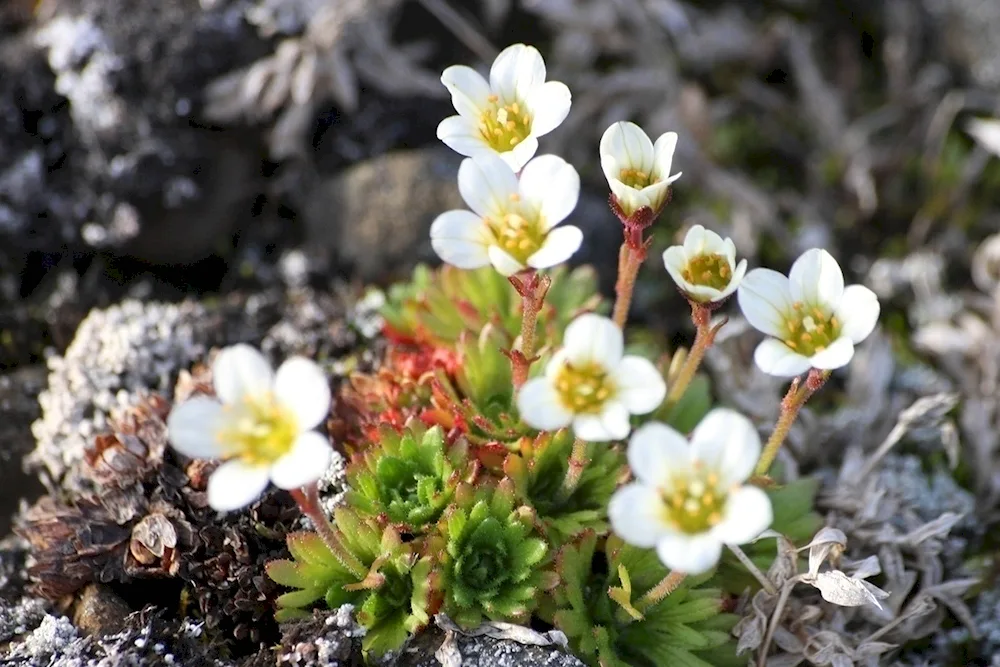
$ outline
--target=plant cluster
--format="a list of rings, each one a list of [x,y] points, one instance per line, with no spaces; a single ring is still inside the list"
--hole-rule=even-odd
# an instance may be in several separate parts
[[[198,396],[177,407],[168,418],[171,442],[183,455],[225,459],[208,483],[208,502],[227,511],[248,504],[270,481],[290,491],[316,530],[288,536],[291,559],[269,563],[269,578],[291,589],[278,599],[278,620],[302,617],[313,604],[354,604],[370,655],[392,652],[440,611],[467,629],[489,620],[548,623],[565,632],[576,655],[593,665],[737,665],[732,629],[738,619],[726,611],[747,587],[768,589],[774,548],[756,542],[764,536],[805,543],[820,526],[811,506],[816,487],[808,480],[783,484],[771,467],[801,407],[874,329],[880,311],[875,294],[860,285],[846,286],[837,261],[822,248],[806,251],[785,275],[738,260],[734,242],[698,225],[663,255],[664,268],[689,303],[697,334],[691,348],[658,363],[626,347],[625,332],[635,281],[651,246],[647,231],[669,202],[676,133],[667,132],[654,141],[634,123],[614,122],[603,135],[599,150],[612,210],[624,229],[614,305],[604,307],[591,270],[562,268],[583,242],[582,231],[568,222],[580,195],[577,169],[556,155],[537,155],[539,138],[558,126],[570,111],[571,94],[564,84],[547,80],[543,59],[535,48],[517,43],[501,52],[486,78],[467,66],[450,66],[441,76],[458,113],[439,125],[438,138],[464,156],[457,184],[468,209],[443,212],[430,228],[432,246],[447,266],[418,269],[410,283],[392,288],[384,312],[389,349],[377,373],[350,377],[337,402],[350,488],[332,523],[320,507],[316,482],[329,461],[329,445],[314,430],[330,409],[331,395],[318,367],[307,359],[291,359],[273,373],[263,357],[243,345],[222,351],[212,368],[216,398]],[[753,356],[763,372],[793,379],[774,427],[763,443],[754,422],[731,408],[714,405],[699,364],[727,319],[713,316],[734,293],[747,321],[767,336]],[[871,601],[834,592],[827,599],[843,605]],[[834,581],[816,567],[807,583]]]

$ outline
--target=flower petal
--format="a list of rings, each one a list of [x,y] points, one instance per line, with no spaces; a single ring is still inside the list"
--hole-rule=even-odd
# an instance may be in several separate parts
[[[546,73],[544,61],[538,50],[534,47],[523,44],[514,44],[504,49],[495,59],[490,71],[490,87],[495,94],[499,95],[503,103],[524,102],[532,91],[545,81]]]
[[[519,180],[519,191],[521,200],[524,206],[540,216],[543,229],[548,231],[566,218],[577,205],[580,187],[580,178],[574,167],[560,157],[553,155],[543,155],[533,159],[523,168]]]
[[[304,431],[312,429],[319,425],[330,411],[332,397],[328,381],[321,368],[311,360],[300,356],[287,359],[277,370],[274,382],[274,394],[276,399],[296,416],[299,430]]]
[[[661,180],[671,179],[667,182],[673,182],[676,178],[670,179],[670,171],[673,157],[676,147],[678,136],[675,132],[668,132],[661,135],[653,145],[653,175]],[[681,176],[678,173],[676,177]]]
[[[439,124],[436,131],[436,137],[460,155],[471,156],[496,153],[486,142],[479,132],[478,123],[465,116],[455,115],[444,119]]]
[[[531,255],[527,260],[528,266],[538,269],[547,268],[561,264],[569,259],[581,246],[583,239],[583,232],[578,228],[571,225],[565,225],[556,228],[549,232],[541,248]]]
[[[215,436],[224,419],[224,408],[218,400],[205,396],[195,396],[173,407],[167,419],[167,429],[169,442],[178,452],[191,458],[215,458],[223,456],[224,450]]]
[[[240,460],[232,460],[223,464],[213,472],[209,479],[207,487],[207,498],[210,506],[219,511],[229,511],[241,508],[255,501],[268,485],[269,477],[269,468],[265,466],[251,466]]]
[[[784,322],[787,314],[791,312],[793,302],[788,278],[779,272],[768,269],[759,268],[746,273],[738,289],[738,301],[744,316],[753,327],[768,335],[779,337],[784,335]]]
[[[880,306],[877,297],[873,291],[861,285],[851,285],[845,289],[841,300],[834,313],[842,325],[841,335],[846,336],[855,344],[859,343],[870,335],[877,323],[880,312]]]
[[[625,121],[618,121],[610,126],[601,137],[600,150],[603,165],[605,155],[612,157],[617,163],[618,169],[635,169],[647,174],[652,170],[654,163],[654,150],[653,145],[646,133],[636,124]],[[620,179],[621,173],[605,174],[610,179]]]
[[[522,386],[517,395],[517,405],[521,420],[533,428],[540,430],[556,430],[570,425],[574,417],[563,405],[549,379],[545,377],[540,377],[529,380]]]
[[[627,543],[642,548],[653,548],[669,529],[661,518],[664,516],[662,496],[657,489],[638,483],[632,483],[624,486],[612,495],[608,508],[608,517],[613,531]]]
[[[223,403],[237,403],[246,395],[263,395],[271,391],[274,375],[273,371],[269,363],[257,349],[245,344],[239,344],[223,349],[216,357],[212,367],[213,383],[216,394]]]
[[[768,338],[761,342],[755,350],[754,359],[757,366],[765,373],[778,377],[794,377],[806,372],[813,367],[810,359],[792,350],[782,342],[776,339]]]
[[[327,437],[315,431],[306,431],[298,436],[289,452],[277,460],[270,468],[270,480],[280,488],[288,490],[296,489],[319,479],[329,468],[333,452]]]
[[[474,269],[490,264],[488,252],[489,239],[487,230],[481,218],[470,211],[454,210],[440,214],[431,225],[430,233],[432,246],[442,261],[463,269]]]
[[[539,145],[537,138],[530,135],[516,145],[512,150],[503,152],[498,154],[508,165],[513,171],[518,172],[533,158],[538,149]]]
[[[598,363],[611,372],[623,358],[624,342],[622,331],[610,318],[593,313],[586,313],[575,318],[567,327],[564,334],[563,345],[568,360],[575,364]]]
[[[636,479],[665,493],[670,493],[672,473],[684,478],[691,469],[691,449],[686,438],[676,430],[660,422],[653,421],[645,424],[635,430],[630,439],[627,452],[628,462]]]
[[[640,191],[641,198],[647,202],[645,205],[649,206],[655,210],[659,210],[663,207],[667,197],[670,183],[666,181],[662,181],[645,187]]]
[[[624,357],[612,373],[612,380],[617,388],[616,399],[624,404],[631,414],[641,415],[649,413],[656,409],[662,402],[666,394],[666,385],[661,373],[652,362],[642,357],[629,355]]]
[[[720,484],[725,487],[741,482],[748,478],[755,468],[761,453],[761,442],[756,429],[749,419],[735,410],[724,408],[715,408],[706,415],[694,430],[691,437],[691,455],[694,460],[703,462],[710,470],[716,471],[720,478]]]
[[[501,275],[508,277],[524,270],[526,267],[499,246],[493,245],[488,246],[488,254],[490,262]]]
[[[720,523],[713,527],[712,534],[724,544],[744,544],[753,540],[771,525],[773,518],[772,503],[764,491],[756,487],[747,485],[729,493]]]
[[[689,534],[675,532],[663,535],[657,543],[656,548],[657,554],[663,564],[672,570],[691,575],[696,575],[704,573],[712,569],[718,562],[721,555],[722,545],[711,533]]]
[[[824,370],[833,370],[847,365],[853,357],[854,353],[854,345],[849,338],[845,336],[841,336],[822,351],[815,354],[808,359],[812,367]]]
[[[454,65],[445,69],[440,79],[451,95],[453,105],[460,115],[469,117],[478,120],[483,111],[489,106],[490,86],[483,76],[470,67],[459,65]]]
[[[729,283],[716,300],[720,300],[729,296],[738,289],[746,273],[747,267],[747,260],[743,259],[736,265]]]
[[[474,213],[482,217],[501,217],[509,210],[512,200],[518,196],[518,180],[514,172],[506,162],[494,152],[463,160],[459,168],[458,177],[458,186],[462,197]]]
[[[665,268],[677,286],[682,291],[690,291],[694,286],[683,277],[682,272],[687,266],[688,258],[683,245],[676,245],[667,248],[664,252],[662,256]]]
[[[584,440],[592,442],[604,442],[612,440],[622,440],[628,436],[631,429],[628,411],[623,404],[615,400],[611,399],[606,401],[600,414],[577,415],[572,422],[575,435]]]
[[[791,293],[793,301],[800,301],[810,305],[820,305],[832,310],[840,303],[844,290],[844,279],[840,266],[830,253],[822,249],[814,248],[805,252],[793,263],[789,275]]]
[[[529,95],[526,102],[532,114],[531,134],[536,137],[544,135],[550,132],[560,125],[569,113],[571,105],[571,94],[569,89],[563,82],[551,81],[542,84],[533,90]]]

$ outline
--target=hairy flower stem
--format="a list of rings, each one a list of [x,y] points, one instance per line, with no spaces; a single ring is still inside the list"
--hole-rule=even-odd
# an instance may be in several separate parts
[[[342,565],[350,570],[355,576],[362,577],[366,576],[368,569],[352,554],[343,545],[322,508],[319,499],[318,484],[314,482],[302,488],[291,490],[290,493],[297,503],[304,515],[311,520],[322,540]]]
[[[696,328],[696,336],[692,347],[687,354],[683,365],[672,382],[669,392],[665,400],[666,408],[670,409],[680,401],[695,375],[706,352],[712,345],[718,332],[727,323],[728,317],[712,327],[710,323],[712,310],[706,305],[691,301],[692,320]]]
[[[687,575],[681,572],[671,571],[654,587],[647,592],[634,606],[638,611],[643,612],[656,605],[676,590],[683,581]]]
[[[620,328],[624,328],[629,313],[637,275],[646,255],[646,251],[644,247],[637,249],[632,247],[627,242],[622,244],[619,254],[619,262],[618,275],[615,288],[616,296],[613,312],[613,320]]]
[[[528,378],[530,367],[534,360],[537,318],[551,283],[551,278],[546,275],[542,275],[532,270],[528,273],[524,273],[521,277],[513,276],[509,278],[512,285],[522,298],[522,320],[519,350],[512,350],[508,355],[511,362],[513,381],[515,388],[520,388]]]
[[[570,458],[569,458],[567,471],[560,490],[559,497],[564,500],[569,498],[575,490],[581,478],[584,469],[589,462],[586,456],[588,443],[580,438],[576,438],[572,447]]]
[[[800,410],[809,398],[824,385],[831,372],[827,370],[811,369],[804,383],[800,382],[800,378],[794,378],[781,404],[779,416],[774,429],[765,446],[756,468],[755,475],[762,476],[767,474]]]

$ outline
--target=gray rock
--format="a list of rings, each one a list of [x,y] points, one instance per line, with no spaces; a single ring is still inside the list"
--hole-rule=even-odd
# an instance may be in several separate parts
[[[495,639],[485,635],[471,636],[456,634],[457,648],[461,658],[461,667],[584,667],[584,663],[565,651],[553,646],[541,646],[522,644],[515,641]],[[391,664],[395,667],[441,667],[441,663],[435,655],[445,638],[442,630],[433,625],[418,636]]]
[[[462,157],[447,149],[437,147],[387,154],[358,164],[331,176],[320,176],[304,194],[302,205],[309,241],[332,258],[352,267],[354,275],[370,280],[406,275],[417,261],[431,259],[433,255],[429,238],[430,225],[437,215],[450,209],[466,208],[457,188],[457,169]]]

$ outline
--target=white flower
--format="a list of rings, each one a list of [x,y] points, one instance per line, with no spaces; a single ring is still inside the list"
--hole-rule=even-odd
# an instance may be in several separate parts
[[[708,413],[694,430],[690,443],[677,431],[659,422],[650,422],[635,431],[628,446],[628,460],[636,480],[615,492],[610,501],[608,512],[612,528],[625,542],[644,548],[655,547],[660,560],[672,570],[693,575],[708,571],[717,563],[724,544],[743,544],[753,540],[771,525],[773,515],[770,500],[761,489],[742,484],[754,470],[761,452],[760,438],[750,420],[731,409],[717,408]]]
[[[473,157],[484,154],[498,154],[516,171],[520,170],[537,151],[539,137],[552,131],[567,117],[571,103],[570,91],[564,83],[554,81],[546,82],[546,65],[537,49],[523,44],[514,44],[501,52],[492,65],[488,82],[478,73],[468,66],[450,66],[443,73],[441,79],[451,94],[453,105],[459,114],[442,120],[437,129],[437,137],[459,154]]]
[[[249,504],[261,494],[270,480],[282,489],[295,489],[318,479],[329,466],[332,451],[327,438],[314,430],[329,412],[331,393],[324,374],[314,362],[302,357],[289,358],[274,372],[265,358],[250,346],[240,344],[223,349],[214,360],[212,371],[216,398],[196,396],[175,407],[168,417],[168,437],[173,447],[186,456],[194,458],[221,458],[226,460],[210,477],[207,492],[209,505],[220,511],[234,510]]]
[[[622,330],[610,319],[596,314],[583,314],[572,321],[565,331],[563,346],[548,363],[543,376],[529,380],[521,389],[517,397],[518,410],[525,423],[539,430],[553,430],[572,425],[576,436],[587,441],[623,440],[631,431],[630,414],[647,414],[660,405],[666,395],[666,386],[660,373],[650,361],[637,356],[625,356]]]
[[[582,233],[577,227],[566,225],[556,228],[575,208],[579,194],[580,180],[576,170],[561,158],[553,155],[544,155],[531,160],[524,168],[519,179],[509,165],[494,154],[465,159],[460,167],[458,177],[459,190],[472,211],[453,210],[440,214],[432,224],[430,232],[433,248],[443,261],[467,270],[492,264],[502,275],[509,276],[527,268],[542,269],[565,262],[582,244]]]
[[[755,362],[764,373],[784,377],[792,377],[812,369],[831,370],[846,365],[853,357],[854,347],[868,336],[876,325],[880,310],[876,295],[869,289],[860,285],[845,286],[842,271],[835,259],[824,249],[810,249],[796,260],[787,277],[770,269],[755,269],[745,276],[738,289],[738,300],[744,315],[751,325],[769,336],[755,349]]]
[[[725,239],[700,225],[695,225],[688,232],[682,245],[671,246],[663,254],[665,267],[680,289],[692,300],[703,303],[720,302],[736,291],[746,271],[747,263],[745,259],[737,264],[735,246],[730,238]]]
[[[654,144],[640,127],[630,122],[619,121],[613,124],[604,132],[600,144],[601,165],[611,190],[624,213],[629,217],[640,207],[648,207],[658,212],[665,203],[670,184],[680,178],[681,173],[670,175],[673,156],[678,136],[673,132],[668,132],[660,136]]]

